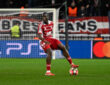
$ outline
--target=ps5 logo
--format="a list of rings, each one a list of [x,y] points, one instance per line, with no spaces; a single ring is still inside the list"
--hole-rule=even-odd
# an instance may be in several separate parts
[[[38,43],[28,43],[27,46],[27,50],[25,52],[21,52],[24,47],[25,46],[21,43],[6,43],[6,44],[8,48],[6,50],[6,55],[12,55],[10,54],[14,52],[12,51],[20,51],[20,55],[29,55],[33,52],[31,52],[33,48],[33,47],[38,46]],[[43,52],[39,52],[40,55],[44,53]],[[40,48],[39,46],[39,50],[42,50],[41,46]],[[37,50],[36,49],[36,51],[37,51]],[[15,55],[16,55],[16,54],[15,53]]]

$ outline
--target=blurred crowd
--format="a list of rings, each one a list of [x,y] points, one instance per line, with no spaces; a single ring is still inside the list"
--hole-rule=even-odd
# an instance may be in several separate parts
[[[0,0],[0,8],[21,8],[19,7],[24,6],[28,5],[28,0],[21,0],[23,1],[19,0]],[[29,6],[27,6],[27,7],[28,7]]]
[[[50,8],[53,7],[57,7],[61,5],[65,0],[0,0],[0,8],[21,8],[19,7],[24,6],[26,8],[41,8],[46,7]]]
[[[71,2],[69,2],[68,11],[69,16],[77,17],[78,15],[78,17],[89,16],[108,16],[108,14],[110,10],[110,0],[71,0]],[[72,15],[71,13],[72,11]]]
[[[68,2],[68,15],[71,17],[77,17],[92,16],[106,16],[110,15],[110,0],[67,0]],[[23,6],[26,8],[57,8],[61,6],[64,2],[66,0],[21,0],[23,1],[19,0],[0,0],[0,8],[19,8]],[[64,8],[61,8],[61,15],[62,15],[66,14],[64,12]]]

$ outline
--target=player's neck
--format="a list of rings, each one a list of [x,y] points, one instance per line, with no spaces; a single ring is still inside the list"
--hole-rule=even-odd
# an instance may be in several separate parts
[[[43,22],[45,23],[43,24],[48,24],[48,20]]]

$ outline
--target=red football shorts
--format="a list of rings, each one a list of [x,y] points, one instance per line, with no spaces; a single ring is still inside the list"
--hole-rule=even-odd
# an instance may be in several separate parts
[[[58,48],[58,46],[61,42],[59,40],[52,38],[48,38],[44,39],[46,40],[51,44],[46,44],[45,42],[41,41],[40,44],[44,51],[45,51],[49,48],[51,48],[53,50],[57,50]]]

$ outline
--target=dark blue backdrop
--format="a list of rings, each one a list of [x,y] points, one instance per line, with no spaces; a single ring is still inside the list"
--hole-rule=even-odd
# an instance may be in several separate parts
[[[37,40],[0,40],[0,57],[5,58],[14,58],[12,57],[17,58],[45,58],[46,56],[39,44],[39,41]],[[91,41],[76,41],[70,40],[69,43],[69,52],[71,57],[74,58],[91,58],[92,51],[91,50],[91,43],[92,45]],[[64,44],[65,44],[65,41],[63,40],[60,41]],[[57,58],[61,57],[62,56],[57,56]]]
[[[71,57],[74,58],[91,58],[92,51],[91,50],[91,43],[92,45],[91,41],[83,41],[75,40],[77,41],[70,40],[69,43],[69,52]],[[65,43],[65,41],[61,41],[63,42],[64,45]]]

